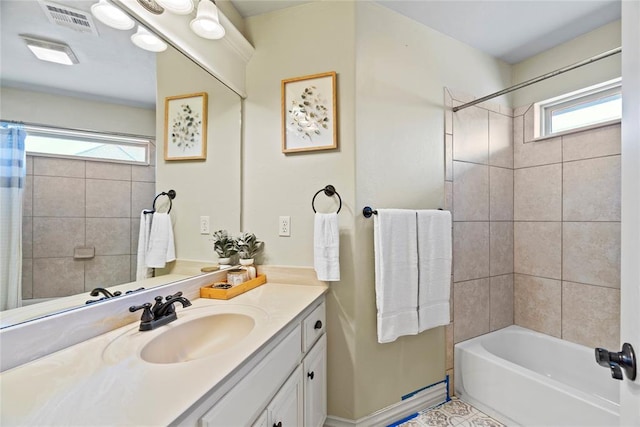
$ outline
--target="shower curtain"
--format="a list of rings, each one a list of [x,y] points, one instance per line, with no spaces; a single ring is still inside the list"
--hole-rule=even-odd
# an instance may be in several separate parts
[[[1,123],[0,128],[0,265],[0,311],[21,306],[22,294],[22,206],[26,170],[25,141],[26,134],[20,125]]]

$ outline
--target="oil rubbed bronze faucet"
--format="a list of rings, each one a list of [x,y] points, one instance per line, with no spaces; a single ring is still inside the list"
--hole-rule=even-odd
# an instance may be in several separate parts
[[[148,331],[169,323],[177,319],[177,317],[174,304],[179,302],[183,307],[191,306],[191,302],[186,298],[182,296],[182,292],[177,292],[176,294],[165,297],[163,303],[163,297],[159,296],[155,297],[155,304],[147,303],[137,306],[132,306],[128,309],[131,313],[141,309],[143,310],[139,331]]]

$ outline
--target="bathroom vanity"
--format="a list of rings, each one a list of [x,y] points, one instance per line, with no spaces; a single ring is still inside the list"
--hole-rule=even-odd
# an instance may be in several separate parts
[[[178,308],[176,321],[151,331],[140,332],[138,321],[3,372],[0,376],[2,403],[0,422],[3,426],[18,425],[190,425],[213,426],[322,426],[326,416],[326,329],[324,296],[327,286],[269,283],[228,301],[191,298],[192,306],[184,309]]]

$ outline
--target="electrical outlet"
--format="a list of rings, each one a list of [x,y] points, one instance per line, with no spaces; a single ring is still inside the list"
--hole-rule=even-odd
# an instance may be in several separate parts
[[[200,234],[209,234],[210,230],[210,217],[208,216],[201,216],[200,219]]]
[[[290,224],[291,220],[290,216],[280,216],[279,219],[279,236],[282,236],[289,237],[291,234]]]

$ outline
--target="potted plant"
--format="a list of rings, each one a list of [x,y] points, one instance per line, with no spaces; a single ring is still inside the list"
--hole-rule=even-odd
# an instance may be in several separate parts
[[[219,255],[219,264],[230,264],[231,258],[234,255],[238,252],[237,243],[236,239],[229,235],[226,230],[218,230],[213,233],[212,236],[214,244],[214,250]]]
[[[254,257],[262,250],[264,242],[258,240],[254,233],[247,232],[243,232],[237,239],[237,247],[240,258],[240,263],[243,265],[250,265],[254,263]]]

